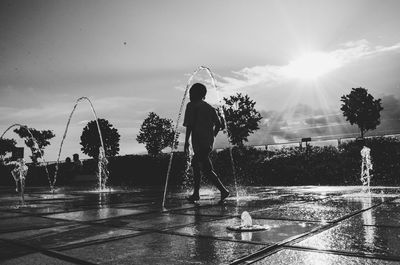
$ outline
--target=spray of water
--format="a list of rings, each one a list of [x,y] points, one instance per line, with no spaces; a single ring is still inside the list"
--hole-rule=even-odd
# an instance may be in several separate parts
[[[13,124],[6,129],[0,137],[1,140],[5,134],[11,129],[14,127],[18,127],[26,129],[30,136],[30,137],[34,143],[34,148],[38,150],[40,153],[40,157],[45,168],[45,170],[51,191],[54,192],[54,187],[51,180],[50,181],[50,176],[47,167],[46,162],[44,158],[44,154],[42,149],[40,148],[38,143],[37,142],[36,137],[35,139],[32,133],[26,125],[17,124]],[[25,186],[24,182],[23,185]],[[22,181],[21,184],[22,186]],[[23,193],[22,196],[23,198]]]
[[[178,142],[178,136],[179,122],[182,115],[183,110],[189,89],[191,85],[193,78],[201,71],[206,71],[211,79],[212,85],[217,94],[218,105],[219,105],[218,109],[226,125],[226,121],[223,109],[222,108],[222,101],[219,96],[219,92],[218,88],[216,84],[216,80],[212,72],[209,68],[204,66],[200,66],[199,68],[195,70],[189,78],[185,88],[184,93],[176,121],[175,126],[175,130],[174,143],[171,147],[170,157],[167,172],[162,204],[163,209],[164,208],[169,177],[171,169],[173,157],[176,147],[175,143]],[[237,187],[236,174],[233,157],[231,144],[229,142],[229,150],[232,168],[232,172],[236,191],[236,197],[238,197],[238,191]],[[190,164],[191,159],[188,157],[186,166],[185,173],[186,175],[188,171]],[[227,133],[227,126],[224,127],[224,133]]]
[[[25,206],[24,192],[25,190],[25,179],[27,175],[28,169],[28,168],[25,163],[25,161],[21,158],[16,161],[12,161],[4,164],[7,165],[13,165],[14,167],[11,172],[12,175],[15,181],[16,187],[16,192],[20,192],[21,200],[21,206]]]
[[[105,151],[102,146],[99,148],[98,165],[98,171],[97,173],[98,175],[99,191],[105,191],[107,190],[106,186],[109,174],[108,167],[108,161],[105,154]]]
[[[370,174],[370,170],[374,169],[371,161],[370,150],[371,149],[365,146],[364,146],[361,151],[362,162],[361,167],[361,175],[360,179],[364,188],[367,187],[368,192],[370,189],[370,182],[372,174]]]
[[[78,104],[82,101],[85,100],[90,104],[91,110],[95,118],[99,135],[102,150],[106,150],[104,148],[103,139],[98,121],[98,118],[95,110],[92,103],[89,98],[85,97],[81,97],[76,100],[76,101],[72,111],[71,112],[69,116],[63,136],[60,146],[58,154],[55,173],[53,181],[53,185],[54,187],[57,180],[57,176],[59,167],[59,162],[63,144],[67,134],[70,122]],[[99,187],[103,186],[101,182],[99,182]],[[103,159],[106,159],[105,154],[104,155]],[[99,173],[102,169],[99,168]],[[103,170],[103,172],[109,172],[104,170]],[[100,152],[99,151],[99,156],[100,156]],[[100,157],[99,158],[100,161]]]

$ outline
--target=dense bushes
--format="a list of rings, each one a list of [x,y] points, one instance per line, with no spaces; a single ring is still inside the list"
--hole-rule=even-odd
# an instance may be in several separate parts
[[[332,146],[316,147],[318,146],[284,148],[276,151],[264,151],[251,148],[239,149],[234,147],[232,151],[235,163],[237,181],[241,184],[248,185],[360,185],[361,161],[361,156],[360,152],[363,146],[362,142],[352,141],[341,145],[337,148]],[[371,156],[373,165],[371,185],[391,185],[396,186],[400,185],[400,142],[396,138],[377,137],[365,139],[365,145],[371,149]],[[229,153],[227,149],[213,156],[216,170],[224,178],[225,182],[233,183],[233,179],[225,176],[232,176],[231,162],[229,163]]]
[[[371,185],[391,185],[396,186],[400,185],[400,144],[399,139],[387,137],[377,137],[373,138],[367,138],[365,141],[365,145],[371,149],[371,157],[373,165]],[[359,179],[361,162],[360,151],[362,147],[362,143],[350,142],[349,143],[343,144],[339,147],[343,163],[343,168],[348,170],[348,176],[353,179]]]
[[[293,148],[286,148],[276,151],[264,151],[251,148],[240,149],[235,147],[232,151],[235,164],[237,183],[244,185],[341,185],[348,184],[342,181],[339,171],[339,151],[334,147],[312,147],[300,149],[299,147]],[[222,163],[218,163],[215,167],[217,172],[223,172],[222,175],[229,170],[230,164]],[[225,157],[229,156],[229,152],[225,151],[220,153],[215,161],[222,160],[221,156]]]
[[[275,151],[268,151],[251,148],[240,148],[226,149],[219,152],[213,152],[211,156],[215,170],[223,182],[229,185],[234,185],[233,171],[230,154],[232,151],[236,180],[239,185],[360,185],[361,158],[360,151],[364,143],[353,141],[341,145],[337,148],[332,146],[321,147],[311,146],[307,148],[285,148]],[[110,185],[142,186],[164,186],[170,155],[165,153],[158,156],[138,155],[131,155],[109,158]],[[371,150],[373,166],[371,185],[391,185],[396,186],[400,185],[400,142],[395,138],[380,138],[366,139],[365,143]],[[183,153],[174,153],[169,183],[170,187],[180,187],[191,184],[192,178],[184,174],[186,163]],[[30,167],[27,178],[27,185],[47,185],[48,181],[43,167]],[[57,185],[70,185],[73,180],[67,170],[61,166]],[[79,174],[94,174],[98,165],[95,160],[86,160]],[[10,173],[10,168],[0,167],[1,185],[13,185],[13,180]],[[54,165],[48,167],[51,177],[54,172]]]
[[[150,185],[153,186],[164,186],[170,157],[170,154],[161,154],[156,156],[142,155],[132,155],[110,158],[109,160],[110,180],[112,184],[121,185],[146,186]],[[184,182],[184,172],[186,164],[183,153],[174,153],[171,170],[169,178],[169,185],[176,186]]]

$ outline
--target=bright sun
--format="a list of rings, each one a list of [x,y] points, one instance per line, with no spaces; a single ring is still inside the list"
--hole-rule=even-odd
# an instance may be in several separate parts
[[[295,60],[291,61],[287,67],[287,73],[289,77],[302,79],[305,80],[313,80],[327,73],[332,71],[340,66],[339,60],[333,56],[327,53],[317,52],[308,53],[303,55]]]

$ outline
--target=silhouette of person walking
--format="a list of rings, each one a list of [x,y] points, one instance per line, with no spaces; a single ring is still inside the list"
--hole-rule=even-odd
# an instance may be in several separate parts
[[[186,130],[184,150],[187,155],[189,152],[189,138],[191,137],[194,154],[192,161],[192,165],[194,178],[194,190],[192,195],[186,198],[188,201],[193,202],[198,201],[200,198],[199,192],[200,188],[201,172],[218,188],[221,194],[221,202],[229,196],[229,192],[221,182],[214,170],[209,156],[213,148],[214,138],[222,127],[221,122],[214,108],[206,102],[204,101],[207,91],[206,87],[200,83],[196,83],[191,86],[189,93],[190,95],[190,101],[186,107],[184,119],[184,125]]]

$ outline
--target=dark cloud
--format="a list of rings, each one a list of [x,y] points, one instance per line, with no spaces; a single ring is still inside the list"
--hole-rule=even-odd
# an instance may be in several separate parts
[[[399,120],[400,118],[400,100],[396,97],[393,95],[388,95],[383,97],[382,98],[382,105],[384,109],[383,110],[381,114],[382,119],[392,119]]]

